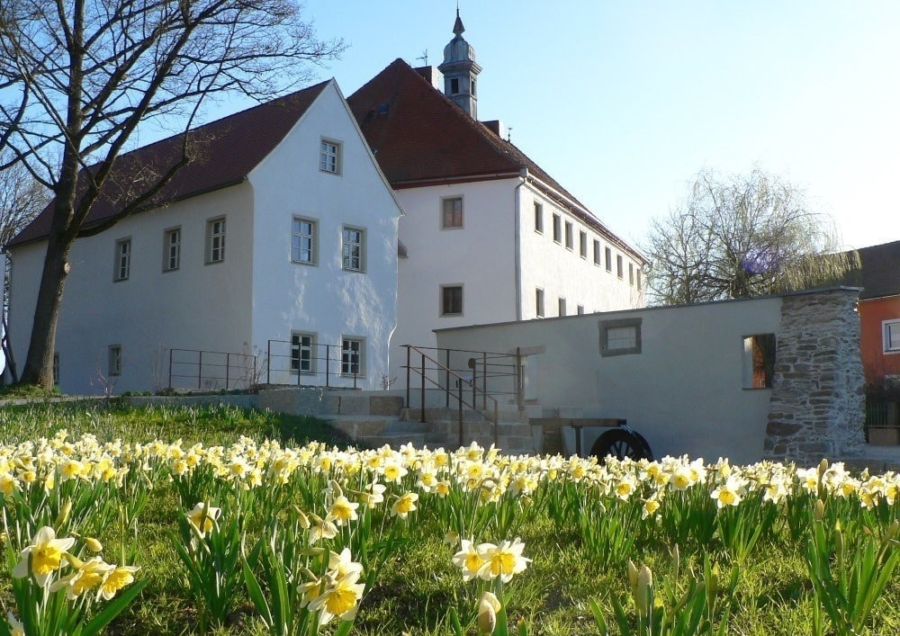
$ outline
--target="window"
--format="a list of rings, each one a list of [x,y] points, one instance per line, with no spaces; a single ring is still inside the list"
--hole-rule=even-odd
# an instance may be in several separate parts
[[[558,315],[562,317],[567,315],[566,308],[566,299],[561,296],[558,300]]]
[[[314,265],[317,261],[317,222],[312,220],[298,217],[294,217],[292,223],[291,252],[291,260],[296,263]]]
[[[450,93],[454,95],[460,93],[459,84],[459,78],[450,78]]]
[[[178,270],[180,266],[181,232],[181,228],[175,228],[164,231],[163,272]]]
[[[122,239],[115,242],[115,250],[114,281],[123,281],[129,279],[130,273],[131,239]]]
[[[595,239],[593,242],[593,258],[594,264],[598,266],[601,265],[601,248],[600,241]]]
[[[605,252],[606,272],[612,272],[612,257],[611,248],[605,248]]]
[[[207,235],[206,240],[207,244],[206,259],[207,264],[223,262],[225,254],[225,242],[226,222],[224,217],[222,218],[212,219],[207,222]]]
[[[122,367],[122,350],[121,345],[111,345],[108,349],[108,376],[112,377],[121,375]]]
[[[623,257],[620,255],[616,255],[616,269],[618,278],[622,279],[624,274],[623,269]]]
[[[558,243],[561,241],[561,217],[557,214],[553,214],[553,240]]]
[[[535,231],[539,233],[543,233],[543,208],[542,204],[535,202],[534,205],[534,225]]]
[[[743,337],[743,359],[744,363],[743,384],[744,388],[771,388],[773,383],[776,349],[776,338],[774,334],[759,334]]]
[[[600,330],[600,343],[601,355],[604,357],[633,354],[640,354],[642,346],[641,339],[641,318],[627,319],[603,321],[599,322]]]
[[[341,144],[335,141],[322,139],[320,147],[320,170],[332,174],[340,174],[341,170]]]
[[[343,337],[342,343],[341,374],[347,376],[361,376],[365,374],[364,369],[364,341],[362,338],[348,337]]]
[[[344,270],[362,272],[365,266],[365,231],[357,228],[343,227],[342,252],[342,266]]]
[[[442,228],[463,228],[463,202],[462,197],[442,198]]]
[[[441,316],[456,315],[461,315],[463,312],[463,289],[462,285],[446,285],[441,287]]]
[[[60,354],[55,352],[53,356],[53,365],[52,369],[53,377],[53,381],[54,385],[59,385],[60,373]]]
[[[636,271],[636,275],[637,287],[638,291],[642,291],[642,273],[640,268],[639,267]]]
[[[573,228],[572,223],[566,221],[565,226],[565,245],[567,249],[572,250],[573,248]]]
[[[577,315],[584,315],[585,311],[585,309],[583,305],[577,305]]]
[[[292,332],[291,337],[291,371],[295,373],[308,374],[315,373],[315,357],[314,353],[315,343],[315,334],[300,332]]]
[[[883,332],[884,336],[883,340],[884,344],[884,353],[896,353],[900,352],[900,320],[883,321]]]
[[[587,234],[582,231],[580,233],[579,250],[581,258],[586,259],[587,257]]]
[[[536,317],[544,317],[545,313],[544,308],[544,290],[539,288],[536,291]]]
[[[635,280],[634,271],[634,267],[632,263],[628,263],[629,279],[629,284],[634,287]]]

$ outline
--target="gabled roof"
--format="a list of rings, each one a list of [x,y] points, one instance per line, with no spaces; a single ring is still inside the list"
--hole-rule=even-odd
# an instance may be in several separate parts
[[[153,208],[239,183],[278,145],[333,79],[215,121],[190,131],[189,138],[195,142],[199,150],[199,157],[178,171],[172,180],[146,205],[145,209]],[[121,191],[125,184],[132,183],[141,169],[151,165],[159,173],[179,161],[184,137],[179,134],[122,155],[87,218],[85,227],[101,222],[121,210]],[[10,242],[10,246],[44,238],[49,234],[52,209],[52,202],[40,215]]]
[[[400,189],[451,182],[468,182],[515,177],[526,171],[534,186],[622,248],[643,259],[636,251],[612,232],[570,193],[512,143],[503,139],[482,123],[474,119],[429,83],[421,73],[399,58],[346,99],[388,180],[395,189]]]
[[[889,243],[857,249],[861,264],[861,268],[848,273],[843,280],[843,284],[859,286],[863,288],[859,299],[863,300],[900,295],[900,240]]]

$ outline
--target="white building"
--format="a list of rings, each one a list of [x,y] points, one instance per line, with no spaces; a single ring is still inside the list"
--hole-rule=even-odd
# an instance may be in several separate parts
[[[191,134],[203,145],[202,158],[182,169],[149,210],[131,216],[96,236],[76,240],[70,256],[71,269],[60,316],[56,345],[59,387],[66,393],[95,393],[114,387],[116,391],[153,389],[169,385],[170,361],[173,387],[238,388],[270,373],[270,381],[378,388],[389,365],[389,339],[397,323],[397,224],[402,211],[361,134],[336,83],[332,80],[201,127]],[[10,331],[18,361],[25,360],[49,224],[46,212],[13,241]],[[179,136],[146,147],[122,157],[142,164],[173,160]],[[109,200],[97,203],[88,223],[97,224],[114,209]],[[244,354],[260,354],[257,368]]]
[[[392,345],[391,375],[403,378],[401,366],[406,363],[402,344],[435,347],[434,329],[644,307],[642,272],[647,259],[614,234],[588,209],[508,140],[502,123],[477,121],[477,76],[480,71],[473,49],[462,37],[463,25],[457,16],[453,40],[447,45],[442,66],[413,69],[399,58],[347,99],[364,133],[406,213],[400,223],[400,244],[398,326]]]

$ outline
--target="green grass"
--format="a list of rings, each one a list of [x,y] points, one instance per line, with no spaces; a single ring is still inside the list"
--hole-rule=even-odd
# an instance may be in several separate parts
[[[102,441],[142,442],[183,440],[184,449],[199,441],[206,446],[229,445],[244,437],[279,440],[283,445],[299,446],[313,439],[343,448],[349,440],[322,421],[308,417],[288,416],[229,407],[165,407],[133,408],[93,401],[0,407],[0,441],[10,444],[50,436],[65,428],[71,440],[89,432]],[[532,564],[508,585],[510,596],[508,611],[511,625],[524,624],[529,635],[548,636],[601,633],[591,613],[590,602],[598,600],[615,632],[611,600],[613,594],[630,607],[626,560],[605,564],[584,543],[577,524],[561,525],[542,509],[528,518],[518,530]],[[436,515],[422,514],[404,525],[401,547],[393,552],[364,598],[352,633],[374,636],[382,634],[436,635],[450,633],[450,608],[456,609],[464,624],[472,624],[478,597],[478,583],[464,583],[450,559],[456,548],[442,543],[447,530]],[[174,486],[162,479],[152,490],[147,508],[140,515],[136,543],[131,530],[112,526],[97,529],[111,555],[134,547],[141,577],[152,580],[140,597],[106,632],[117,635],[142,634],[178,635],[199,633],[198,608],[192,606],[185,591],[185,573],[172,545],[180,504]],[[747,561],[740,566],[737,589],[730,599],[720,590],[718,597],[732,611],[724,634],[769,636],[812,633],[813,592],[803,556],[804,545],[791,541],[785,524],[777,523],[773,532],[762,538]],[[717,536],[707,544],[682,546],[680,569],[676,574],[671,549],[661,528],[648,521],[630,557],[653,568],[658,598],[673,599],[703,572],[704,556],[718,565],[725,580],[737,566]],[[900,605],[889,600],[900,597],[900,577],[895,574],[869,622],[869,634],[900,634]],[[245,594],[226,625],[207,632],[222,636],[255,635],[266,633]],[[265,520],[249,519],[247,543],[252,544]],[[0,598],[7,609],[10,599],[8,575],[0,576]],[[378,519],[391,520],[385,512]]]

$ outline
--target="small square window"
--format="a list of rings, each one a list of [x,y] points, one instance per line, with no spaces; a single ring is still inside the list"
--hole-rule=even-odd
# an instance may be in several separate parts
[[[579,237],[579,252],[581,258],[586,259],[587,257],[587,236],[586,232],[581,231]]]
[[[616,255],[616,265],[617,277],[621,279],[624,277],[623,264],[623,257],[620,255]]]
[[[627,319],[603,321],[599,322],[600,332],[600,342],[601,356],[606,357],[622,355],[640,354],[642,350],[641,332],[642,318]]]
[[[349,337],[343,337],[342,342],[341,365],[341,373],[345,376],[365,376],[365,342],[363,338]]]
[[[164,231],[164,237],[163,268],[164,272],[174,271],[180,269],[181,232],[181,228],[174,228]]]
[[[598,266],[601,265],[601,246],[600,241],[595,239],[593,242],[593,258],[594,264]]]
[[[120,376],[122,369],[122,350],[121,345],[111,345],[108,349],[108,377]]]
[[[543,205],[535,201],[534,206],[534,227],[535,231],[539,233],[543,233]]]
[[[291,258],[293,262],[302,264],[313,265],[317,263],[317,222],[313,220],[299,217],[294,217],[292,221],[291,252]]]
[[[612,255],[611,248],[605,248],[605,252],[606,272],[612,272]]]
[[[342,233],[342,265],[343,269],[348,271],[363,272],[365,269],[365,231],[358,228],[344,227]]]
[[[115,256],[114,279],[115,282],[127,280],[130,276],[131,238],[116,241],[115,248]]]
[[[884,353],[895,353],[900,352],[900,320],[883,321],[883,335]]]
[[[226,221],[224,217],[212,219],[207,222],[207,232],[206,241],[207,245],[206,256],[206,263],[209,264],[223,262],[225,254]]]
[[[776,352],[776,336],[772,334],[759,334],[743,337],[744,383],[744,388],[772,388],[773,384]]]
[[[327,173],[334,174],[341,174],[341,144],[335,141],[322,139],[320,146],[320,170]]]
[[[536,317],[545,317],[544,300],[544,290],[539,288],[536,291]]]
[[[561,217],[557,214],[553,214],[553,240],[558,243],[561,241]]]
[[[442,228],[463,228],[463,202],[462,197],[442,198]]]
[[[561,296],[558,300],[558,316],[562,317],[567,315],[566,306],[566,299]]]
[[[462,285],[446,285],[441,287],[441,316],[462,315],[463,311],[463,289]]]
[[[565,245],[567,249],[572,250],[573,248],[573,228],[572,223],[566,221],[565,226]]]
[[[315,334],[300,332],[292,332],[291,337],[291,371],[295,373],[308,374],[315,374]]]

